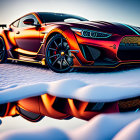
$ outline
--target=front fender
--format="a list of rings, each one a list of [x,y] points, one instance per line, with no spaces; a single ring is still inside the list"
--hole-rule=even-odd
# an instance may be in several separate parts
[[[46,49],[46,45],[51,37],[56,34],[61,34],[67,41],[71,50],[77,50],[80,52],[75,55],[80,59],[80,60],[82,63],[86,63],[89,64],[94,62],[92,61],[87,61],[84,57],[80,49],[76,38],[74,34],[70,29],[69,27],[68,29],[66,25],[66,27],[60,26],[55,26],[54,28],[52,27],[50,31],[47,30],[43,32],[45,34],[42,42],[43,43],[44,53]]]

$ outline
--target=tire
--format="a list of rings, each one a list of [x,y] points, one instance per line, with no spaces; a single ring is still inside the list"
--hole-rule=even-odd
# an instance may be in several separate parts
[[[56,35],[52,37],[49,41],[46,46],[46,62],[49,68],[53,71],[59,73],[63,73],[72,71],[71,65],[72,66],[73,64],[73,57],[71,56],[71,52],[69,51],[70,49],[68,44],[66,40],[62,35],[58,34],[56,34]]]
[[[3,38],[1,36],[0,39],[0,63],[2,63],[6,62],[7,58],[7,53],[5,43]]]
[[[4,117],[6,113],[8,105],[9,104],[0,104],[0,117]]]

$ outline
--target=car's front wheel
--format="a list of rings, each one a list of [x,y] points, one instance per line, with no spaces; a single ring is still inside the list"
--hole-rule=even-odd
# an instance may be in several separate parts
[[[0,63],[5,62],[7,58],[6,55],[6,49],[4,41],[2,37],[0,37]]]
[[[62,35],[58,34],[54,36],[49,40],[48,44],[47,42],[46,51],[46,60],[47,64],[51,70],[56,71],[54,72],[62,73],[67,72],[71,70],[71,66],[73,65],[73,60],[70,50],[70,48],[66,40]]]

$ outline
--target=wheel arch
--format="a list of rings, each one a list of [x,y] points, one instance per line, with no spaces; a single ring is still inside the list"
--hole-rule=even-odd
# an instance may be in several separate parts
[[[77,55],[78,59],[79,57],[81,61],[82,59],[82,62],[87,63],[89,63],[84,57],[79,47],[78,41],[77,40],[72,30],[69,29],[71,28],[66,28],[58,27],[60,28],[55,28],[48,33],[48,32],[46,33],[43,40],[44,44],[43,53],[45,54],[47,46],[46,48],[46,46],[48,42],[53,36],[57,34],[61,34],[67,41],[71,50],[78,50],[79,52]],[[78,62],[78,65],[82,65],[79,63],[79,61],[76,57],[75,59],[76,63]]]
[[[44,36],[43,41],[42,53],[45,55],[46,53],[47,44],[52,37],[58,34],[60,34],[66,38],[67,38],[66,35],[65,36],[62,30],[58,28],[55,28],[50,31],[49,32],[47,31]]]
[[[8,38],[8,31],[6,30],[4,30],[0,32],[0,37],[4,40],[5,46],[7,51],[11,49],[13,47],[9,39]]]
[[[64,32],[64,31],[58,28],[56,28],[50,31],[50,32],[45,34],[44,38],[45,42],[44,40],[44,46],[46,50],[46,46],[50,39],[57,34],[61,34],[63,36],[67,39],[67,37]]]
[[[54,29],[48,32],[46,32],[46,33],[43,40],[43,51],[44,55],[46,52],[47,44],[52,37],[58,34],[62,35],[67,41],[71,49],[73,50],[76,45],[77,50],[78,48],[79,50],[79,46],[76,38],[74,34],[71,30],[67,28],[68,29],[55,28]]]
[[[45,48],[47,44],[51,38],[57,34],[60,34],[60,32],[55,32],[57,31],[50,33],[46,39],[45,42]]]

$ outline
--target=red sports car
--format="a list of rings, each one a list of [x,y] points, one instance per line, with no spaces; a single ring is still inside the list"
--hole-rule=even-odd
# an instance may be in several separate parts
[[[88,21],[87,19],[77,16],[66,14],[58,13],[38,12],[35,13],[31,13],[24,16],[11,23],[8,29],[4,29],[0,33],[0,62],[5,62],[5,60],[22,61],[43,64],[41,65],[46,65],[52,70],[56,72],[64,72],[71,71],[72,67],[103,68],[114,68],[122,64],[140,63],[140,27],[130,26],[125,24],[104,22],[105,21]],[[7,25],[0,25],[3,28]]]

